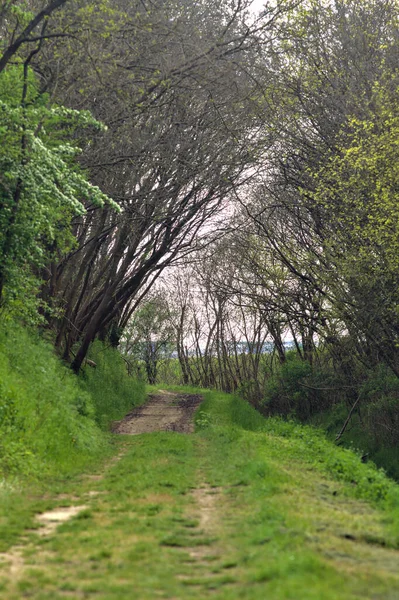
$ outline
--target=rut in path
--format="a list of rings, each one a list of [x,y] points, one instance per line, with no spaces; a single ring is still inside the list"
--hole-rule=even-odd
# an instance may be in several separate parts
[[[144,405],[135,409],[122,420],[116,423],[113,428],[114,433],[133,435],[158,431],[173,431],[183,433],[194,433],[193,414],[202,401],[202,396],[195,394],[174,393],[162,390],[149,396],[149,401]]]

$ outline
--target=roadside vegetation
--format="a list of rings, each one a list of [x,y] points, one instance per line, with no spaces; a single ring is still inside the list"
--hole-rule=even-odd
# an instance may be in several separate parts
[[[337,435],[339,444],[355,444],[397,478],[399,349],[398,140],[398,4],[391,1],[274,0],[255,13],[247,1],[213,0],[154,0],[149,7],[140,0],[4,1],[0,13],[0,327],[11,321],[36,330],[80,378],[79,390],[58,411],[75,406],[81,418],[94,420],[102,429],[127,406],[130,390],[139,395],[140,384],[126,379],[122,363],[109,362],[112,347],[122,352],[129,375],[153,383],[168,381],[237,393],[266,415],[277,415],[309,423],[316,422]],[[163,368],[171,356],[180,363],[173,376]],[[96,374],[110,369],[116,391]],[[3,412],[12,420],[5,391]]]
[[[252,355],[226,352],[221,359],[210,352],[184,357],[184,370],[190,375],[189,382],[200,386],[206,376],[211,387],[234,392],[254,407],[264,416],[270,417],[277,416],[292,423],[313,425],[323,430],[336,445],[354,449],[362,456],[364,461],[373,461],[395,479],[399,481],[399,420],[399,380],[389,368],[380,364],[373,369],[367,368],[353,356],[343,365],[335,363],[327,348],[320,346],[314,349],[312,362],[307,361],[294,349],[284,350],[284,361],[279,360],[274,349]],[[157,382],[175,386],[184,384],[184,371],[178,358],[160,357],[157,361]],[[253,373],[253,362],[256,361],[256,374]],[[144,360],[139,368],[145,371]]]
[[[392,0],[272,0],[255,13],[250,0],[2,0],[0,14],[0,522],[6,548],[25,530],[26,554],[49,543],[54,570],[50,572],[44,561],[32,577],[26,570],[8,594],[51,598],[65,594],[124,596],[132,560],[144,577],[140,594],[153,600],[155,588],[168,597],[202,596],[205,590],[221,587],[223,598],[293,597],[295,586],[311,580],[307,598],[397,597],[397,487],[374,463],[399,482],[399,109],[399,3]],[[112,424],[145,400],[145,384],[204,389],[205,402],[196,416],[197,434],[183,439],[167,432],[126,440],[112,434]],[[62,496],[81,498],[90,508],[53,538],[37,540],[33,514],[62,502]],[[188,552],[202,574],[200,582],[179,567],[190,533],[202,548],[220,537],[222,562],[215,558],[215,579],[209,562]],[[212,488],[226,513],[224,524],[205,529],[185,512],[210,500]],[[79,559],[82,587],[67,569]],[[128,522],[130,539],[115,548]],[[119,451],[125,453],[119,464],[106,462]],[[96,548],[105,540],[112,550]],[[346,569],[349,555],[356,568]]]
[[[95,459],[112,452],[109,430],[112,421],[123,417],[134,405],[143,402],[145,393],[144,384],[128,377],[122,358],[115,349],[107,349],[99,343],[93,350],[93,356],[97,362],[97,367],[87,367],[78,379],[55,355],[52,346],[39,338],[37,334],[24,328],[12,321],[8,321],[0,330],[0,474],[7,481],[26,476],[36,479],[55,475],[64,476],[79,472]]]

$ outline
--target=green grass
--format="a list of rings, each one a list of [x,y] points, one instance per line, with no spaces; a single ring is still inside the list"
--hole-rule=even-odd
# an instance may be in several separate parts
[[[0,330],[0,473],[9,479],[16,476],[27,475],[39,478],[47,474],[81,470],[86,462],[88,457],[101,454],[105,449],[107,442],[93,420],[95,409],[90,395],[82,389],[77,378],[58,360],[52,351],[51,347],[34,335],[29,333],[13,322]]]
[[[95,469],[115,452],[115,439],[108,433],[109,426],[113,419],[121,418],[135,405],[143,401],[145,397],[144,385],[127,376],[123,361],[115,351],[104,348],[97,344],[93,351],[98,364],[95,369],[86,368],[88,374],[78,378],[57,358],[51,346],[45,342],[36,334],[11,321],[5,321],[0,328],[0,549],[14,543],[23,530],[34,527],[33,514],[46,509],[49,499],[60,490],[65,490],[69,482],[86,470]],[[25,497],[29,490],[29,499]]]
[[[93,401],[96,421],[102,429],[108,430],[111,422],[123,418],[133,407],[141,404],[145,399],[145,383],[127,375],[126,366],[118,351],[97,341],[90,348],[89,358],[96,364],[95,368],[87,366],[81,376],[81,387],[88,391]]]
[[[0,483],[3,477],[9,485],[20,485],[17,481],[23,477],[38,478],[69,475],[80,472],[90,464],[113,451],[108,430],[112,420],[121,418],[133,407],[145,399],[145,385],[128,377],[122,360],[116,351],[96,345],[94,351],[98,363],[95,369],[88,367],[79,379],[56,357],[52,348],[35,334],[24,329],[14,322],[2,323],[0,330]]]
[[[370,465],[363,465],[356,454],[336,448],[314,429],[276,420],[265,420],[242,400],[220,393],[203,391],[205,399],[196,415],[197,433],[190,436],[169,432],[117,437],[115,443],[122,454],[117,462],[94,465],[87,474],[28,490],[16,505],[14,517],[2,515],[2,524],[16,527],[17,515],[25,515],[26,527],[32,526],[32,512],[62,505],[86,505],[87,509],[47,537],[40,538],[33,532],[27,532],[23,552],[25,565],[11,579],[4,568],[0,580],[4,597],[11,600],[27,597],[35,600],[94,597],[103,600],[122,600],[133,597],[138,600],[215,598],[222,600],[353,600],[363,598],[391,600],[399,598],[399,577],[398,486]],[[101,480],[93,477],[96,472],[105,474]],[[186,393],[199,391],[182,388]]]

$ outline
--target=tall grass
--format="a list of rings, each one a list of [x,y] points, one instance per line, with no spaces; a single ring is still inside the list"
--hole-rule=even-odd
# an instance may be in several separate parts
[[[108,429],[112,421],[120,419],[135,406],[141,404],[145,398],[145,382],[135,378],[127,376],[126,366],[123,359],[117,350],[98,341],[92,345],[90,352],[90,359],[95,363],[95,367],[87,366],[81,376],[81,386],[90,394],[94,404],[95,416],[96,423],[104,430]]]
[[[35,334],[10,321],[0,327],[0,475],[7,477],[26,475],[36,477],[54,474],[64,475],[79,471],[91,460],[109,451],[109,436],[105,431],[113,419],[121,418],[134,404],[144,400],[144,385],[127,376],[123,361],[115,351],[103,350],[98,344],[93,353],[99,366],[91,371],[86,366],[86,373],[78,378],[56,357],[51,346]]]

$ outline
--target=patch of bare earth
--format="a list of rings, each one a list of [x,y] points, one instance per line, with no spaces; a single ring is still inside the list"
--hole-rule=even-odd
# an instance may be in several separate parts
[[[38,531],[38,535],[43,536],[51,535],[60,524],[66,522],[87,508],[85,504],[80,506],[73,506],[56,508],[56,509],[39,514],[35,519],[42,525]]]
[[[66,522],[77,515],[89,507],[86,505],[74,505],[76,506],[59,507],[49,511],[39,514],[35,517],[40,526],[37,530],[29,531],[35,533],[40,537],[44,537],[49,536],[54,533],[59,525]],[[0,567],[5,565],[14,582],[19,580],[25,568],[25,562],[23,557],[24,551],[31,549],[31,543],[27,538],[23,537],[20,541],[26,543],[13,546],[9,551],[0,554]],[[104,478],[105,472],[118,462],[119,462],[127,450],[124,447],[119,453],[106,463],[104,467],[103,472],[97,475],[86,475],[85,479],[96,481],[100,481]],[[78,498],[65,494],[60,494],[57,500],[78,501]],[[97,490],[91,490],[85,493],[88,498],[93,498],[103,493]]]
[[[192,491],[192,495],[194,502],[194,513],[198,520],[198,528],[202,535],[212,537],[216,534],[218,521],[218,512],[217,507],[220,500],[221,488],[213,488],[206,484],[201,487],[196,488]],[[190,547],[186,549],[191,557],[198,560],[202,560],[207,556],[212,554],[210,546],[207,545]]]
[[[0,554],[0,565],[6,563],[8,567],[9,574],[13,580],[18,579],[21,572],[24,566],[24,560],[22,554],[25,548],[24,546],[15,546],[8,552]]]
[[[66,522],[88,507],[84,505],[79,506],[61,507],[42,513],[35,517],[41,527],[35,532],[41,537],[48,536],[55,532],[56,528],[62,523]],[[0,565],[7,565],[9,574],[14,582],[20,579],[24,569],[25,563],[23,553],[32,546],[28,543],[24,545],[17,545],[11,548],[8,552],[0,553]]]
[[[202,396],[195,394],[180,394],[161,390],[157,393],[149,396],[149,401],[144,405],[135,409],[122,420],[116,423],[113,428],[114,433],[134,435],[159,431],[172,431],[189,434],[194,431],[193,417],[196,410],[202,401]]]
[[[234,582],[234,573],[231,572],[229,583],[219,567],[220,561],[224,561],[225,549],[219,539],[221,523],[221,515],[223,511],[223,488],[212,487],[205,483],[192,490],[191,494],[193,502],[188,516],[195,519],[198,523],[196,528],[193,532],[193,545],[188,544],[183,548],[188,555],[187,561],[182,561],[182,572],[176,577],[186,585],[205,592],[207,597],[220,591],[220,587]]]

